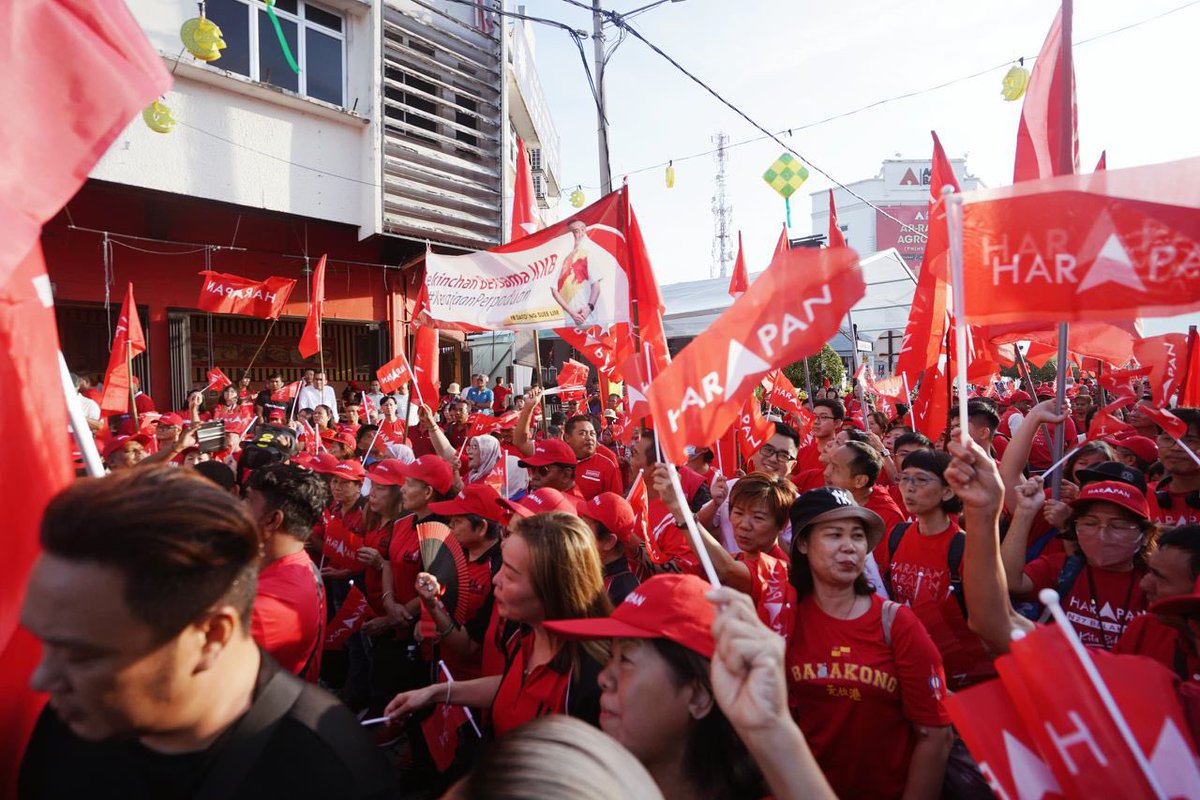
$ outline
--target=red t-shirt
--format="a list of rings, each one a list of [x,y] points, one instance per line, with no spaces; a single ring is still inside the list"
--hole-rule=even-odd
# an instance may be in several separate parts
[[[819,460],[823,448],[820,441],[810,437],[798,450],[797,458],[792,470],[792,475],[797,476],[803,472],[814,469],[824,471],[824,464]]]
[[[691,545],[688,532],[676,526],[673,515],[660,498],[654,497],[649,500],[648,508],[650,536],[654,538],[658,550],[667,558],[667,562],[675,571],[694,574],[701,577],[705,577],[700,561]]]
[[[460,608],[461,612],[455,615],[456,622],[460,625],[464,625],[470,620],[483,612],[485,604],[492,593],[493,585],[493,569],[499,559],[494,557],[493,549],[489,549],[476,560],[467,560],[467,582],[459,586],[459,596],[463,604]],[[481,676],[483,651],[477,652],[471,657],[460,655],[450,647],[442,646],[439,650],[440,656],[446,663],[455,680],[469,680]],[[503,654],[501,653],[500,669],[495,674],[499,674],[503,667]],[[427,613],[422,605],[421,614]],[[498,543],[493,547],[498,550]]]
[[[1189,492],[1174,492],[1166,490],[1170,497],[1170,505],[1164,508],[1158,501],[1156,490],[1152,487],[1146,492],[1150,518],[1166,528],[1189,524],[1195,524],[1200,523],[1200,509],[1189,506],[1186,500]]]
[[[744,552],[736,553],[735,558],[746,563],[750,567],[751,581],[750,595],[762,621],[775,632],[785,636],[794,625],[795,590],[789,583],[789,560],[787,554],[776,544],[768,551],[751,558]]]
[[[598,449],[593,455],[578,463],[575,470],[576,487],[585,500],[589,500],[606,491],[623,494],[623,485],[618,464],[615,459],[603,453]]]
[[[849,798],[898,798],[903,793],[915,740],[912,725],[947,726],[952,722],[942,706],[945,684],[940,655],[911,609],[899,606],[892,627],[891,647],[883,639],[881,612],[884,600],[871,594],[871,608],[857,619],[845,620],[829,617],[810,596],[797,605],[795,626],[788,637],[786,660],[789,702],[794,717],[837,796]]]
[[[404,444],[406,435],[406,424],[404,420],[398,418],[393,421],[384,420],[379,423],[378,438],[383,444],[388,445]]]
[[[417,597],[415,585],[418,574],[423,570],[419,539],[416,528],[417,519],[415,515],[410,513],[396,521],[393,529],[387,557],[392,569],[394,598],[395,603],[406,604]]]
[[[382,576],[381,569],[375,569],[369,566],[365,566],[364,583],[363,592],[375,615],[380,616],[387,615],[382,602]],[[393,521],[382,522],[378,527],[365,531],[363,546],[375,549],[386,559],[388,558],[390,542],[392,534]]]
[[[1035,468],[1043,469],[1051,465],[1053,459],[1050,444],[1047,440],[1046,431],[1047,425],[1039,425],[1031,447],[1028,463]],[[1065,421],[1065,446],[1068,451],[1078,438],[1078,433],[1073,419],[1069,416]]]
[[[895,525],[906,520],[905,514],[884,486],[876,484],[872,488],[871,493],[864,506],[878,514],[883,519],[885,532],[884,541]]]
[[[820,488],[826,485],[825,481],[824,468],[818,469],[808,469],[800,471],[799,473],[793,472],[790,479],[798,492],[802,493],[816,488]]]
[[[1200,657],[1190,648],[1183,647],[1180,640],[1180,632],[1152,614],[1144,614],[1134,618],[1128,625],[1113,651],[1118,654],[1139,655],[1148,657],[1160,662],[1184,681],[1200,682]]]
[[[518,640],[516,653],[505,671],[491,707],[491,717],[495,735],[497,739],[520,725],[533,719],[548,715],[566,713],[566,697],[570,679],[569,673],[558,672],[547,663],[534,668],[525,676],[527,659],[533,648],[533,633],[526,633]]]
[[[506,406],[508,397],[512,394],[512,389],[506,386],[501,385],[493,387],[493,409],[497,414],[503,411]]]
[[[1132,619],[1146,610],[1146,601],[1139,582],[1146,572],[1136,567],[1130,571],[1120,572],[1084,566],[1061,605],[1084,645],[1109,650],[1113,649]],[[1025,566],[1024,572],[1032,580],[1035,593],[1045,588],[1053,588],[1067,558],[1065,553],[1042,555]]]
[[[320,579],[308,554],[302,550],[272,561],[260,570],[251,621],[252,637],[277,660],[283,668],[314,683],[320,672],[321,643],[323,639],[326,616],[325,600]]]

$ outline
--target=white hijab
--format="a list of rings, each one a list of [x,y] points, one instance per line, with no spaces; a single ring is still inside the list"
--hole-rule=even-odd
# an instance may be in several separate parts
[[[489,435],[473,436],[471,440],[475,443],[479,451],[479,466],[468,473],[467,484],[481,481],[493,470],[501,455],[501,449],[500,442],[494,437]]]

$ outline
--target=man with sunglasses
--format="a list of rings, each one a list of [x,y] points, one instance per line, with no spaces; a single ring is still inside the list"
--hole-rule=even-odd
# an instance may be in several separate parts
[[[1150,488],[1147,494],[1150,518],[1166,527],[1200,523],[1200,467],[1184,447],[1200,455],[1200,408],[1174,408],[1171,412],[1188,426],[1185,433],[1178,441],[1166,431],[1159,430],[1156,439],[1160,461],[1169,475]]]
[[[546,439],[534,443],[531,454],[520,459],[519,466],[528,469],[530,492],[545,488],[556,489],[573,502],[583,502],[584,499],[576,485],[576,477],[577,461],[574,453],[566,443],[559,439]]]

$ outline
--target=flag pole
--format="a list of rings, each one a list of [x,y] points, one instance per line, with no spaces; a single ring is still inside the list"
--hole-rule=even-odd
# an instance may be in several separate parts
[[[139,429],[139,423],[136,405],[136,393],[134,385],[134,376],[132,368],[132,342],[127,332],[126,339],[126,363],[129,388],[130,411],[132,416],[133,427],[135,434]],[[137,313],[135,308],[132,313]]]
[[[1061,11],[1061,35],[1059,67],[1060,107],[1059,111],[1061,123],[1059,134],[1058,174],[1073,174],[1075,170],[1075,129],[1072,39],[1073,15],[1073,0],[1062,0]],[[1063,321],[1058,327],[1057,372],[1055,413],[1062,414],[1064,409],[1067,348],[1069,333],[1069,324]],[[1063,454],[1066,433],[1064,420],[1056,424],[1052,446],[1052,458],[1057,461]],[[1061,497],[1062,471],[1055,473],[1052,483],[1052,498],[1057,501]]]
[[[78,393],[73,383],[62,351],[58,349],[61,382],[67,404],[67,409],[71,430],[77,443],[87,472],[90,477],[101,477],[106,473],[93,436],[80,403],[74,401],[72,396]]]
[[[951,268],[957,360],[957,375],[956,380],[959,396],[959,409],[960,441],[965,447],[969,441],[966,376],[968,367],[967,340],[967,325],[965,319],[965,292],[963,284],[963,248],[962,221],[963,207],[961,194],[955,192],[952,186],[948,185],[941,189],[946,211]]]
[[[810,370],[808,363],[808,357],[805,357],[802,361],[804,368],[805,382],[808,396],[808,400],[811,409],[812,402],[816,399],[813,395],[812,383],[811,379]]]
[[[903,372],[901,374],[907,408],[906,413],[911,417],[910,422],[915,431],[918,423],[914,400],[911,394],[911,390],[908,382],[907,373]]]

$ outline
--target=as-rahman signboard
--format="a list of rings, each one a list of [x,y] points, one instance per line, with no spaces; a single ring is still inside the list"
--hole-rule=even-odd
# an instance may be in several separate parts
[[[927,204],[923,203],[919,205],[889,206],[881,206],[877,212],[876,229],[876,250],[881,251],[893,246],[913,269],[919,268],[924,251],[928,214]],[[902,227],[901,223],[915,229]],[[891,219],[886,214],[896,219]]]

